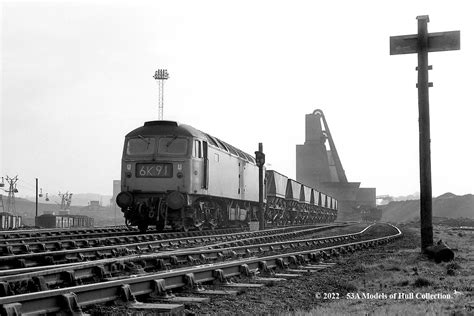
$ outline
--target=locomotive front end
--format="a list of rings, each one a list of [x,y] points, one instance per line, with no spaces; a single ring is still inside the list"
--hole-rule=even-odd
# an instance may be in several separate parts
[[[192,143],[190,135],[178,127],[177,122],[161,121],[145,122],[145,125],[129,133],[125,139],[122,160],[121,183],[121,191],[117,196],[116,201],[124,214],[126,224],[130,226],[137,226],[141,231],[145,231],[149,225],[156,225],[158,230],[163,230],[169,217],[179,217],[189,202],[188,194],[191,180],[190,174],[190,156]]]

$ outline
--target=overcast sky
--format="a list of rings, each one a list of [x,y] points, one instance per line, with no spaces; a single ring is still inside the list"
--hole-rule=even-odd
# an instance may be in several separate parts
[[[158,118],[158,86],[152,76],[157,68],[167,68],[171,78],[165,83],[164,118],[191,125],[252,154],[262,141],[269,167],[291,177],[295,177],[295,146],[304,143],[304,115],[320,108],[324,112],[349,181],[361,182],[363,187],[377,187],[377,194],[406,195],[419,191],[418,118],[416,55],[389,56],[389,36],[417,33],[417,15],[429,15],[428,31],[433,32],[461,30],[461,51],[429,53],[430,81],[435,84],[430,90],[432,172],[433,196],[451,192],[458,194],[473,193],[474,132],[472,91],[474,26],[472,1],[223,1],[56,1],[42,2],[3,1],[1,7],[1,135],[0,176],[19,176],[19,195],[33,195],[36,176],[44,192],[112,193],[112,179],[120,179],[120,165],[124,134],[144,123]]]

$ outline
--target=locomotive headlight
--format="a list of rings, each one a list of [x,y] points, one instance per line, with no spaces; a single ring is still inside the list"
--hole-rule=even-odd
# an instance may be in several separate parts
[[[125,208],[131,206],[133,202],[133,197],[131,193],[127,192],[122,192],[118,194],[116,198],[116,202],[121,208]]]
[[[182,172],[178,172],[177,174],[177,178],[181,179],[182,177],[183,179],[183,173]]]

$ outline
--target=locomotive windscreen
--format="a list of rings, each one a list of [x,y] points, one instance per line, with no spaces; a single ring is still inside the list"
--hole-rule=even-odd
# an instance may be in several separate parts
[[[129,139],[127,143],[127,154],[130,155],[146,155],[153,154],[155,149],[155,140],[154,138],[150,138],[140,137],[141,138],[137,138]]]
[[[158,154],[173,155],[183,155],[187,153],[187,150],[188,140],[184,138],[170,137],[160,137],[158,143]]]

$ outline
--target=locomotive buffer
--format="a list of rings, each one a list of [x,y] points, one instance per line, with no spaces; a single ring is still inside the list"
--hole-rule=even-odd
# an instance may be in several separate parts
[[[420,211],[421,233],[421,247],[423,251],[429,246],[433,245],[432,208],[431,168],[430,147],[430,130],[429,107],[429,87],[434,86],[428,80],[428,70],[432,70],[432,66],[428,66],[428,52],[433,52],[455,50],[460,50],[460,31],[456,31],[432,33],[428,33],[427,26],[429,19],[429,15],[417,16],[418,24],[418,34],[410,35],[394,36],[390,37],[390,55],[418,53],[418,81],[417,85],[418,91],[419,119],[419,144],[420,166]]]

